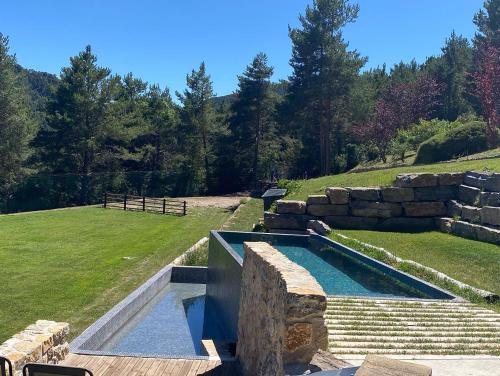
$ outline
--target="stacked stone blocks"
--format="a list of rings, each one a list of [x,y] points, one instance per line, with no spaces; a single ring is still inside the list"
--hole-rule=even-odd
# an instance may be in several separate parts
[[[69,324],[43,320],[38,320],[36,323],[29,326],[21,332],[16,334],[11,338],[0,345],[0,356],[6,357],[12,362],[15,376],[21,375],[23,366],[27,363],[34,362],[40,363],[57,364],[64,360],[69,351],[69,346],[67,340],[69,332]]]
[[[319,219],[336,228],[352,229],[403,230],[445,229],[449,232],[462,236],[472,231],[475,235],[466,237],[478,240],[496,243],[500,243],[500,174],[472,173],[447,173],[437,174],[425,173],[401,174],[397,176],[394,186],[388,187],[355,187],[349,188],[333,187],[325,188],[325,195],[313,195],[308,197],[307,201],[277,201],[276,213],[265,213],[265,226],[272,231],[291,231],[300,232],[305,230],[309,221]],[[464,221],[466,224],[459,224],[456,231],[442,223],[441,219],[450,217],[456,221]],[[473,224],[480,225],[478,230]]]

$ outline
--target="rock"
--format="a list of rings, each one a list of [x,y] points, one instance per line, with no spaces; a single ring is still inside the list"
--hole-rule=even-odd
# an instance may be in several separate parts
[[[441,218],[436,218],[436,223],[440,231],[446,233],[452,233],[452,226],[453,220],[452,218],[448,218],[445,217]]]
[[[309,364],[319,349],[326,350],[328,343],[328,335],[324,317],[326,309],[326,295],[321,287],[306,269],[294,263],[281,253],[265,242],[245,242],[245,256],[242,269],[240,305],[238,324],[238,339],[236,354],[245,375],[284,375],[284,367],[288,364]]]
[[[377,187],[376,188],[364,187],[351,187],[353,188],[348,188],[351,198],[352,199],[368,201],[379,201],[380,199],[380,195],[381,189]]]
[[[401,174],[397,175],[395,183],[397,187],[409,188],[416,187],[432,187],[438,185],[438,175],[434,174],[426,173],[412,173],[408,174]]]
[[[458,198],[458,187],[453,185],[449,185],[447,186],[429,187],[419,188],[415,188],[415,200],[420,201],[444,201],[453,200]]]
[[[494,192],[500,192],[500,173],[496,173],[489,177],[488,177],[484,185],[484,189],[487,191]]]
[[[480,220],[482,224],[484,224],[496,226],[500,226],[500,207],[494,207],[486,206],[481,209],[480,214],[481,218]]]
[[[459,200],[469,205],[472,205],[477,206],[479,203],[481,190],[478,188],[468,186],[464,185],[460,185],[459,188]]]
[[[500,206],[500,193],[496,192],[481,192],[480,195],[480,206]]]
[[[459,203],[459,202],[455,200],[452,200],[447,203],[447,216],[453,218],[457,217],[461,217],[463,205]]]
[[[403,217],[395,217],[380,221],[376,229],[384,230],[407,231],[424,231],[433,229],[437,228],[436,227],[435,217],[429,218],[423,217],[419,218]]]
[[[461,217],[464,220],[473,223],[479,223],[481,220],[481,209],[477,207],[464,205],[462,208]]]
[[[478,226],[475,228],[476,232],[476,236],[477,240],[488,243],[500,245],[500,229],[491,228],[486,226]]]
[[[452,224],[452,233],[455,235],[469,239],[474,240],[478,239],[476,234],[478,225],[477,225],[462,221],[454,221]]]
[[[307,223],[307,229],[313,230],[316,233],[320,235],[327,235],[331,232],[331,228],[325,223],[321,221],[317,220],[312,220]]]
[[[406,215],[410,217],[423,217],[442,216],[446,216],[446,207],[443,202],[409,202],[407,203],[403,203],[403,207]]]
[[[278,214],[305,214],[306,212],[306,204],[304,201],[282,200],[277,200],[276,202],[277,206],[277,210],[276,210]]]
[[[296,230],[305,230],[307,225],[307,221],[314,219],[313,217],[304,215],[283,214],[279,214],[264,212],[264,223],[267,228],[279,229]]]
[[[349,210],[349,205],[332,205],[309,205],[307,208],[307,214],[319,217],[330,216],[344,216],[348,214]]]
[[[390,202],[405,202],[414,200],[414,190],[411,188],[387,187],[382,187],[381,192],[383,201]]]
[[[307,200],[306,203],[308,205],[326,205],[330,204],[330,201],[328,196],[324,195],[310,195]]]
[[[326,188],[325,192],[326,194],[329,198],[331,204],[348,204],[349,202],[349,192],[348,190],[344,188],[334,187],[328,187],[330,188]]]
[[[402,215],[402,208],[401,204],[395,203],[376,202],[370,201],[353,201],[351,204],[351,208],[353,216],[370,217],[385,218],[396,217]]]
[[[487,175],[482,174],[474,172],[467,172],[465,175],[463,184],[468,186],[477,188],[481,189],[483,188],[487,178]]]
[[[342,229],[366,229],[368,230],[376,228],[379,222],[378,218],[368,217],[342,216],[329,216],[324,218],[325,222],[332,227]]]
[[[442,174],[438,174],[438,181],[439,185],[444,186],[453,185],[457,185],[457,186],[462,184],[464,179],[464,173],[440,173]]]
[[[388,358],[376,355],[368,354],[358,371],[356,372],[356,376],[432,376],[432,368],[425,366]]]

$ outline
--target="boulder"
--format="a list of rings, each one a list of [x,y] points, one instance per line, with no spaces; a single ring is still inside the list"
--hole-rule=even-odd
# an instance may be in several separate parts
[[[367,217],[388,218],[400,216],[402,215],[402,208],[401,204],[396,203],[384,202],[362,201],[357,200],[352,202],[351,205],[352,215],[356,216]]]
[[[307,222],[307,229],[313,230],[315,232],[320,235],[327,235],[331,232],[331,228],[325,223],[321,221],[317,220],[312,220]]]
[[[439,185],[444,186],[453,185],[457,185],[457,186],[462,184],[464,179],[464,173],[440,173],[442,174],[438,174],[438,181]]]
[[[500,193],[496,192],[481,192],[480,195],[480,206],[500,206]]]
[[[455,235],[469,239],[476,240],[477,238],[476,231],[477,233],[477,227],[479,227],[479,225],[477,225],[462,221],[454,221],[452,224],[452,233]]]
[[[438,175],[429,173],[411,173],[409,174],[401,174],[397,175],[395,183],[397,187],[409,188],[416,187],[430,187],[437,186],[439,182],[438,179]]]
[[[313,217],[304,215],[280,214],[265,212],[264,215],[264,223],[266,228],[275,229],[300,230],[305,230],[307,226],[307,221],[314,219]]]
[[[424,231],[433,229],[437,228],[436,227],[435,217],[429,218],[394,217],[379,221],[377,229],[383,230],[404,231]]]
[[[325,192],[326,194],[329,198],[331,204],[345,204],[349,203],[349,192],[348,190],[344,188],[334,187],[328,187],[330,188],[326,188]]]
[[[330,201],[328,196],[324,195],[310,195],[307,200],[306,203],[308,205],[325,205],[330,204]]]
[[[457,217],[461,217],[463,205],[459,203],[459,202],[455,200],[452,200],[447,203],[447,216],[452,218]]]
[[[351,187],[353,188],[348,188],[351,198],[352,199],[368,201],[379,201],[380,199],[380,195],[381,189],[378,187]]]
[[[276,201],[277,207],[277,213],[282,214],[305,214],[306,212],[306,203],[303,201],[281,200],[278,200]]]
[[[356,376],[428,376],[432,376],[432,369],[426,366],[383,357],[381,356],[368,354],[358,371],[356,372]]]
[[[442,216],[446,216],[446,207],[443,202],[409,202],[407,203],[403,203],[403,207],[406,215],[410,217],[423,217]]]
[[[488,177],[484,185],[484,189],[487,191],[494,192],[500,192],[500,173],[496,173],[489,177]]]
[[[349,209],[349,205],[307,205],[307,214],[319,217],[332,216],[343,216],[348,215]]]
[[[389,187],[382,187],[381,192],[383,201],[390,202],[405,202],[414,200],[414,190],[411,188]]]
[[[452,228],[453,220],[452,218],[441,217],[443,218],[436,218],[436,224],[438,228],[441,232],[447,233],[451,233],[452,232]]]
[[[448,185],[449,186],[429,187],[419,188],[415,188],[415,200],[420,201],[446,201],[456,199],[458,198],[458,186]]]
[[[474,229],[476,229],[476,236],[477,240],[484,242],[500,245],[500,229],[497,229],[485,226],[478,226]]]
[[[344,229],[366,229],[368,230],[376,228],[379,222],[379,218],[367,217],[343,216],[328,216],[324,218],[326,223],[335,228]]]
[[[481,220],[481,209],[477,207],[465,205],[462,208],[461,214],[461,218],[466,221],[473,223],[479,223]]]
[[[481,216],[480,220],[482,224],[484,224],[496,226],[500,226],[500,207],[494,207],[486,206],[481,209]]]
[[[467,172],[464,177],[464,181],[463,184],[468,186],[477,188],[482,189],[487,179],[487,175],[475,172]]]
[[[481,191],[479,188],[467,186],[468,185],[460,185],[459,188],[459,200],[467,204],[476,206],[479,204]]]

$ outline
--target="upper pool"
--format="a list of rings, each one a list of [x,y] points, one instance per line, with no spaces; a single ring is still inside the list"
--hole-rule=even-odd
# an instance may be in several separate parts
[[[247,241],[263,241],[270,244],[294,262],[308,270],[323,288],[328,295],[361,296],[380,298],[454,299],[455,297],[445,291],[384,264],[329,239],[315,235],[290,235],[259,233],[226,232],[222,231],[216,233],[225,248],[229,247],[235,254],[234,256],[242,260],[244,256],[244,250],[243,243]]]

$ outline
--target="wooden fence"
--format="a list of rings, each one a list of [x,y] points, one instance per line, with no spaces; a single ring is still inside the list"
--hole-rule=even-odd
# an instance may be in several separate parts
[[[168,198],[151,198],[143,196],[126,195],[110,193],[106,192],[104,196],[103,208],[111,208],[125,210],[140,211],[182,216],[187,214],[187,202]]]

